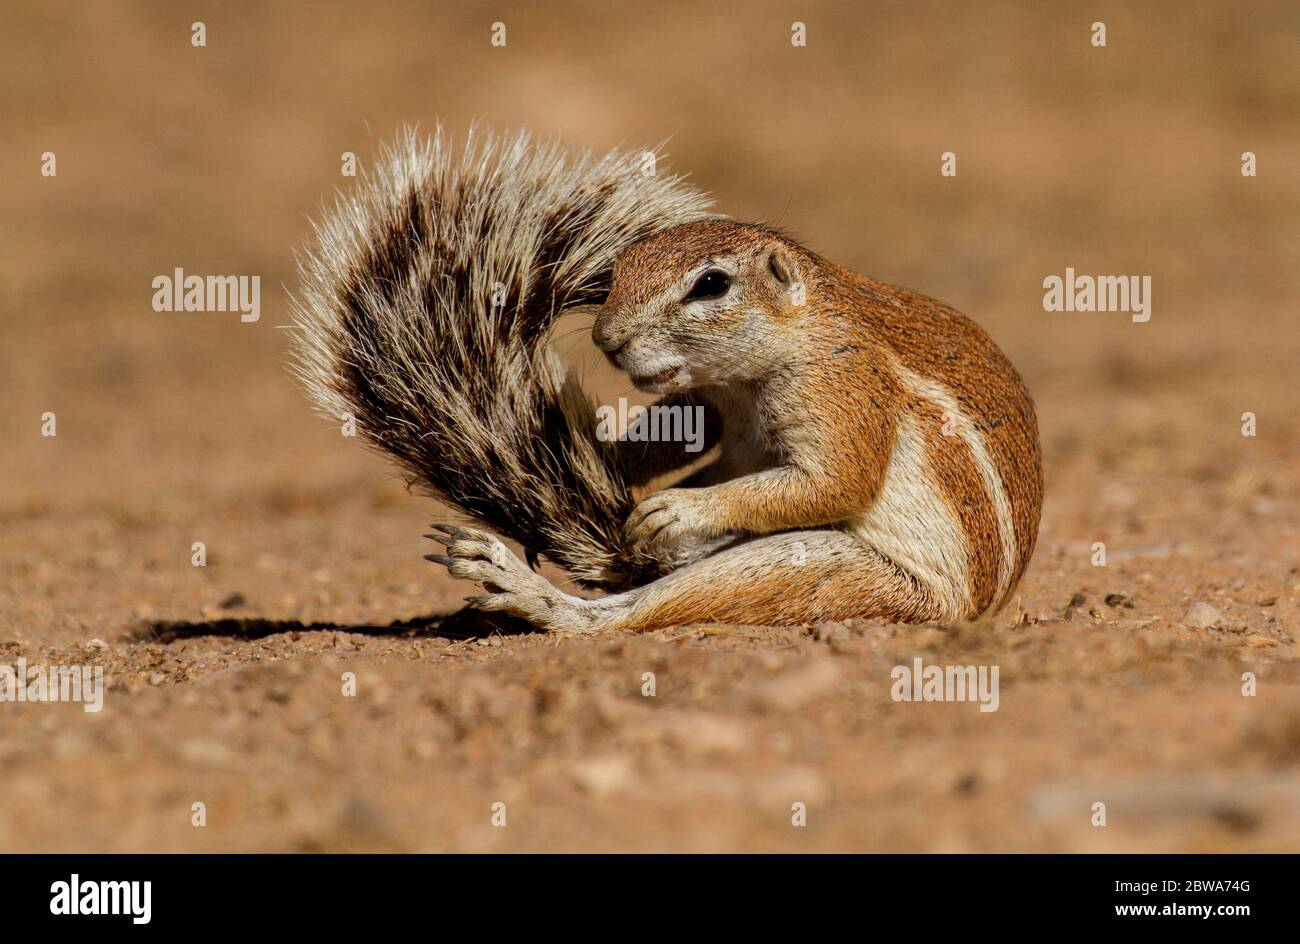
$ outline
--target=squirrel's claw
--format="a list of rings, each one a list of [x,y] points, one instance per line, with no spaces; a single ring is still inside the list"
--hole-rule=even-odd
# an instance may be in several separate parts
[[[424,554],[424,559],[443,565],[453,577],[475,581],[484,587],[487,593],[464,598],[468,604],[479,610],[508,612],[544,628],[578,632],[590,632],[594,622],[584,608],[584,602],[558,591],[543,578],[533,572],[494,536],[476,529],[434,525],[452,536],[453,540],[445,540],[447,554]]]
[[[708,521],[701,516],[701,497],[686,489],[668,489],[649,496],[635,507],[625,523],[624,533],[635,549],[652,554],[671,550],[685,540],[708,534]]]

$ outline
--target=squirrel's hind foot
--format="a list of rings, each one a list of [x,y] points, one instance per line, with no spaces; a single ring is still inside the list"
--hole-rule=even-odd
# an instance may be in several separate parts
[[[427,554],[424,559],[444,565],[453,577],[479,582],[489,593],[466,598],[476,609],[513,614],[545,630],[574,634],[591,634],[598,630],[597,622],[586,601],[560,591],[531,569],[491,533],[468,527],[434,524],[432,528],[445,534],[429,534],[424,536],[446,545],[446,554]]]

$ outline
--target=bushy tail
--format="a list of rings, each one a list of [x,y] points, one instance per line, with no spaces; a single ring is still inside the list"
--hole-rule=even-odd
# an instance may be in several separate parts
[[[638,559],[623,540],[621,526],[632,507],[630,487],[610,444],[596,440],[594,405],[547,345],[552,327],[565,310],[605,299],[615,257],[625,246],[660,229],[710,216],[710,201],[674,177],[647,173],[643,153],[568,156],[556,145],[534,145],[525,132],[501,138],[475,131],[455,154],[440,126],[430,138],[406,131],[315,226],[316,242],[298,257],[302,286],[294,302],[295,369],[322,415],[338,423],[351,414],[363,439],[395,460],[413,483],[523,545],[530,555],[544,554],[587,585],[619,588],[652,576],[653,562]]]

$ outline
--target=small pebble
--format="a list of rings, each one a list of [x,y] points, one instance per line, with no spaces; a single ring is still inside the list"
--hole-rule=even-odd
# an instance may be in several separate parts
[[[1208,603],[1201,601],[1196,601],[1190,605],[1183,617],[1182,623],[1192,628],[1208,629],[1217,627],[1222,620],[1222,614],[1220,610]]]

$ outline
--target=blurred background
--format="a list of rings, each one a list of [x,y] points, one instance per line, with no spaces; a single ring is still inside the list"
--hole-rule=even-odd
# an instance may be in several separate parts
[[[1145,782],[1139,755],[1172,776],[1253,766],[1293,772],[1300,756],[1292,637],[1299,588],[1294,536],[1297,522],[1296,369],[1300,362],[1300,7],[1293,3],[9,3],[0,11],[0,656],[108,660],[123,702],[92,721],[51,705],[38,726],[0,709],[0,759],[26,762],[2,790],[0,848],[1255,847],[1296,835],[1201,817],[1225,788],[1141,836],[1079,836],[1050,818],[1029,821],[1035,779],[994,790],[932,825],[951,784],[1019,781],[1037,768],[1044,788],[1081,771]],[[545,725],[519,707],[534,740],[480,748],[464,732],[375,735],[404,697],[428,708],[428,686],[446,686],[441,717],[498,717],[492,737],[517,721],[493,685],[569,701],[561,678],[651,659],[648,641],[546,657],[538,640],[507,639],[501,648],[468,646],[459,664],[482,666],[480,701],[462,704],[462,682],[409,638],[309,630],[311,623],[383,625],[449,611],[465,590],[431,573],[418,554],[430,504],[409,496],[381,461],[315,419],[284,368],[293,253],[311,234],[308,220],[348,180],[339,175],[345,151],[365,162],[403,123],[524,127],[576,149],[639,148],[666,140],[669,166],[711,193],[729,216],[769,221],[793,233],[819,254],[955,305],[984,326],[1017,365],[1038,402],[1048,491],[1039,551],[1008,625],[1032,641],[1015,657],[997,640],[1005,681],[1020,664],[1023,692],[1081,677],[1090,709],[1027,700],[1019,730],[1014,706],[998,747],[926,715],[923,736],[899,720],[867,734],[873,708],[845,680],[884,677],[907,647],[954,645],[948,638],[857,631],[840,684],[818,695],[827,740],[788,769],[766,755],[795,722],[766,704],[733,706],[747,734],[706,748],[643,743],[621,764],[619,720],[585,734],[553,719]],[[756,824],[771,793],[704,792],[689,815],[660,794],[642,833],[625,824],[630,763],[638,784],[722,758],[753,761],[755,781],[810,776],[827,803],[842,802],[836,833],[795,841]],[[477,810],[477,788],[505,778],[552,801],[551,831],[525,830],[503,838],[457,819],[412,819],[431,765]],[[784,650],[818,640],[706,640],[680,661],[686,705],[717,711],[721,679],[781,670]],[[368,725],[339,718],[294,675],[250,675],[282,660],[309,674],[322,647],[332,658],[372,659],[390,699]],[[152,278],[181,266],[187,273],[261,275],[261,318],[151,310]],[[1152,276],[1152,317],[1145,325],[1121,313],[1044,312],[1042,279],[1077,272]],[[1097,665],[1143,674],[1136,740],[1081,746],[1056,711],[1095,732],[1099,717],[1134,717]],[[1264,659],[1288,683],[1286,708],[1253,717],[1234,688],[1242,659]],[[220,837],[194,835],[185,812],[195,791],[224,796],[232,806]],[[255,639],[217,622],[245,617],[302,626],[305,635]],[[892,758],[897,780],[862,780],[865,745]],[[607,820],[566,806],[572,779],[607,806]],[[1216,628],[1186,626],[1186,607],[1207,600],[1223,614]],[[589,357],[593,388],[615,396],[629,387]],[[373,751],[376,799],[345,761]],[[1099,540],[1121,552],[1103,579],[1088,562]],[[213,624],[179,641],[156,628],[185,620]],[[964,768],[961,742],[1002,766]],[[92,797],[76,772],[118,785]],[[1221,694],[1189,693],[1189,679],[1215,679]],[[247,698],[271,698],[272,714],[248,716]],[[57,438],[40,436],[41,414],[57,414]],[[957,176],[940,176],[940,154],[957,155]],[[1241,436],[1241,413],[1258,416],[1258,436]],[[206,568],[190,566],[192,542],[208,548]],[[1242,177],[1245,151],[1257,154],[1258,177]],[[206,47],[191,45],[191,23],[206,24]],[[55,152],[57,176],[42,177],[43,152]],[[791,46],[791,23],[803,22],[807,46]],[[1094,47],[1091,24],[1105,22],[1106,46]],[[493,47],[492,23],[507,26],[505,47]]]

